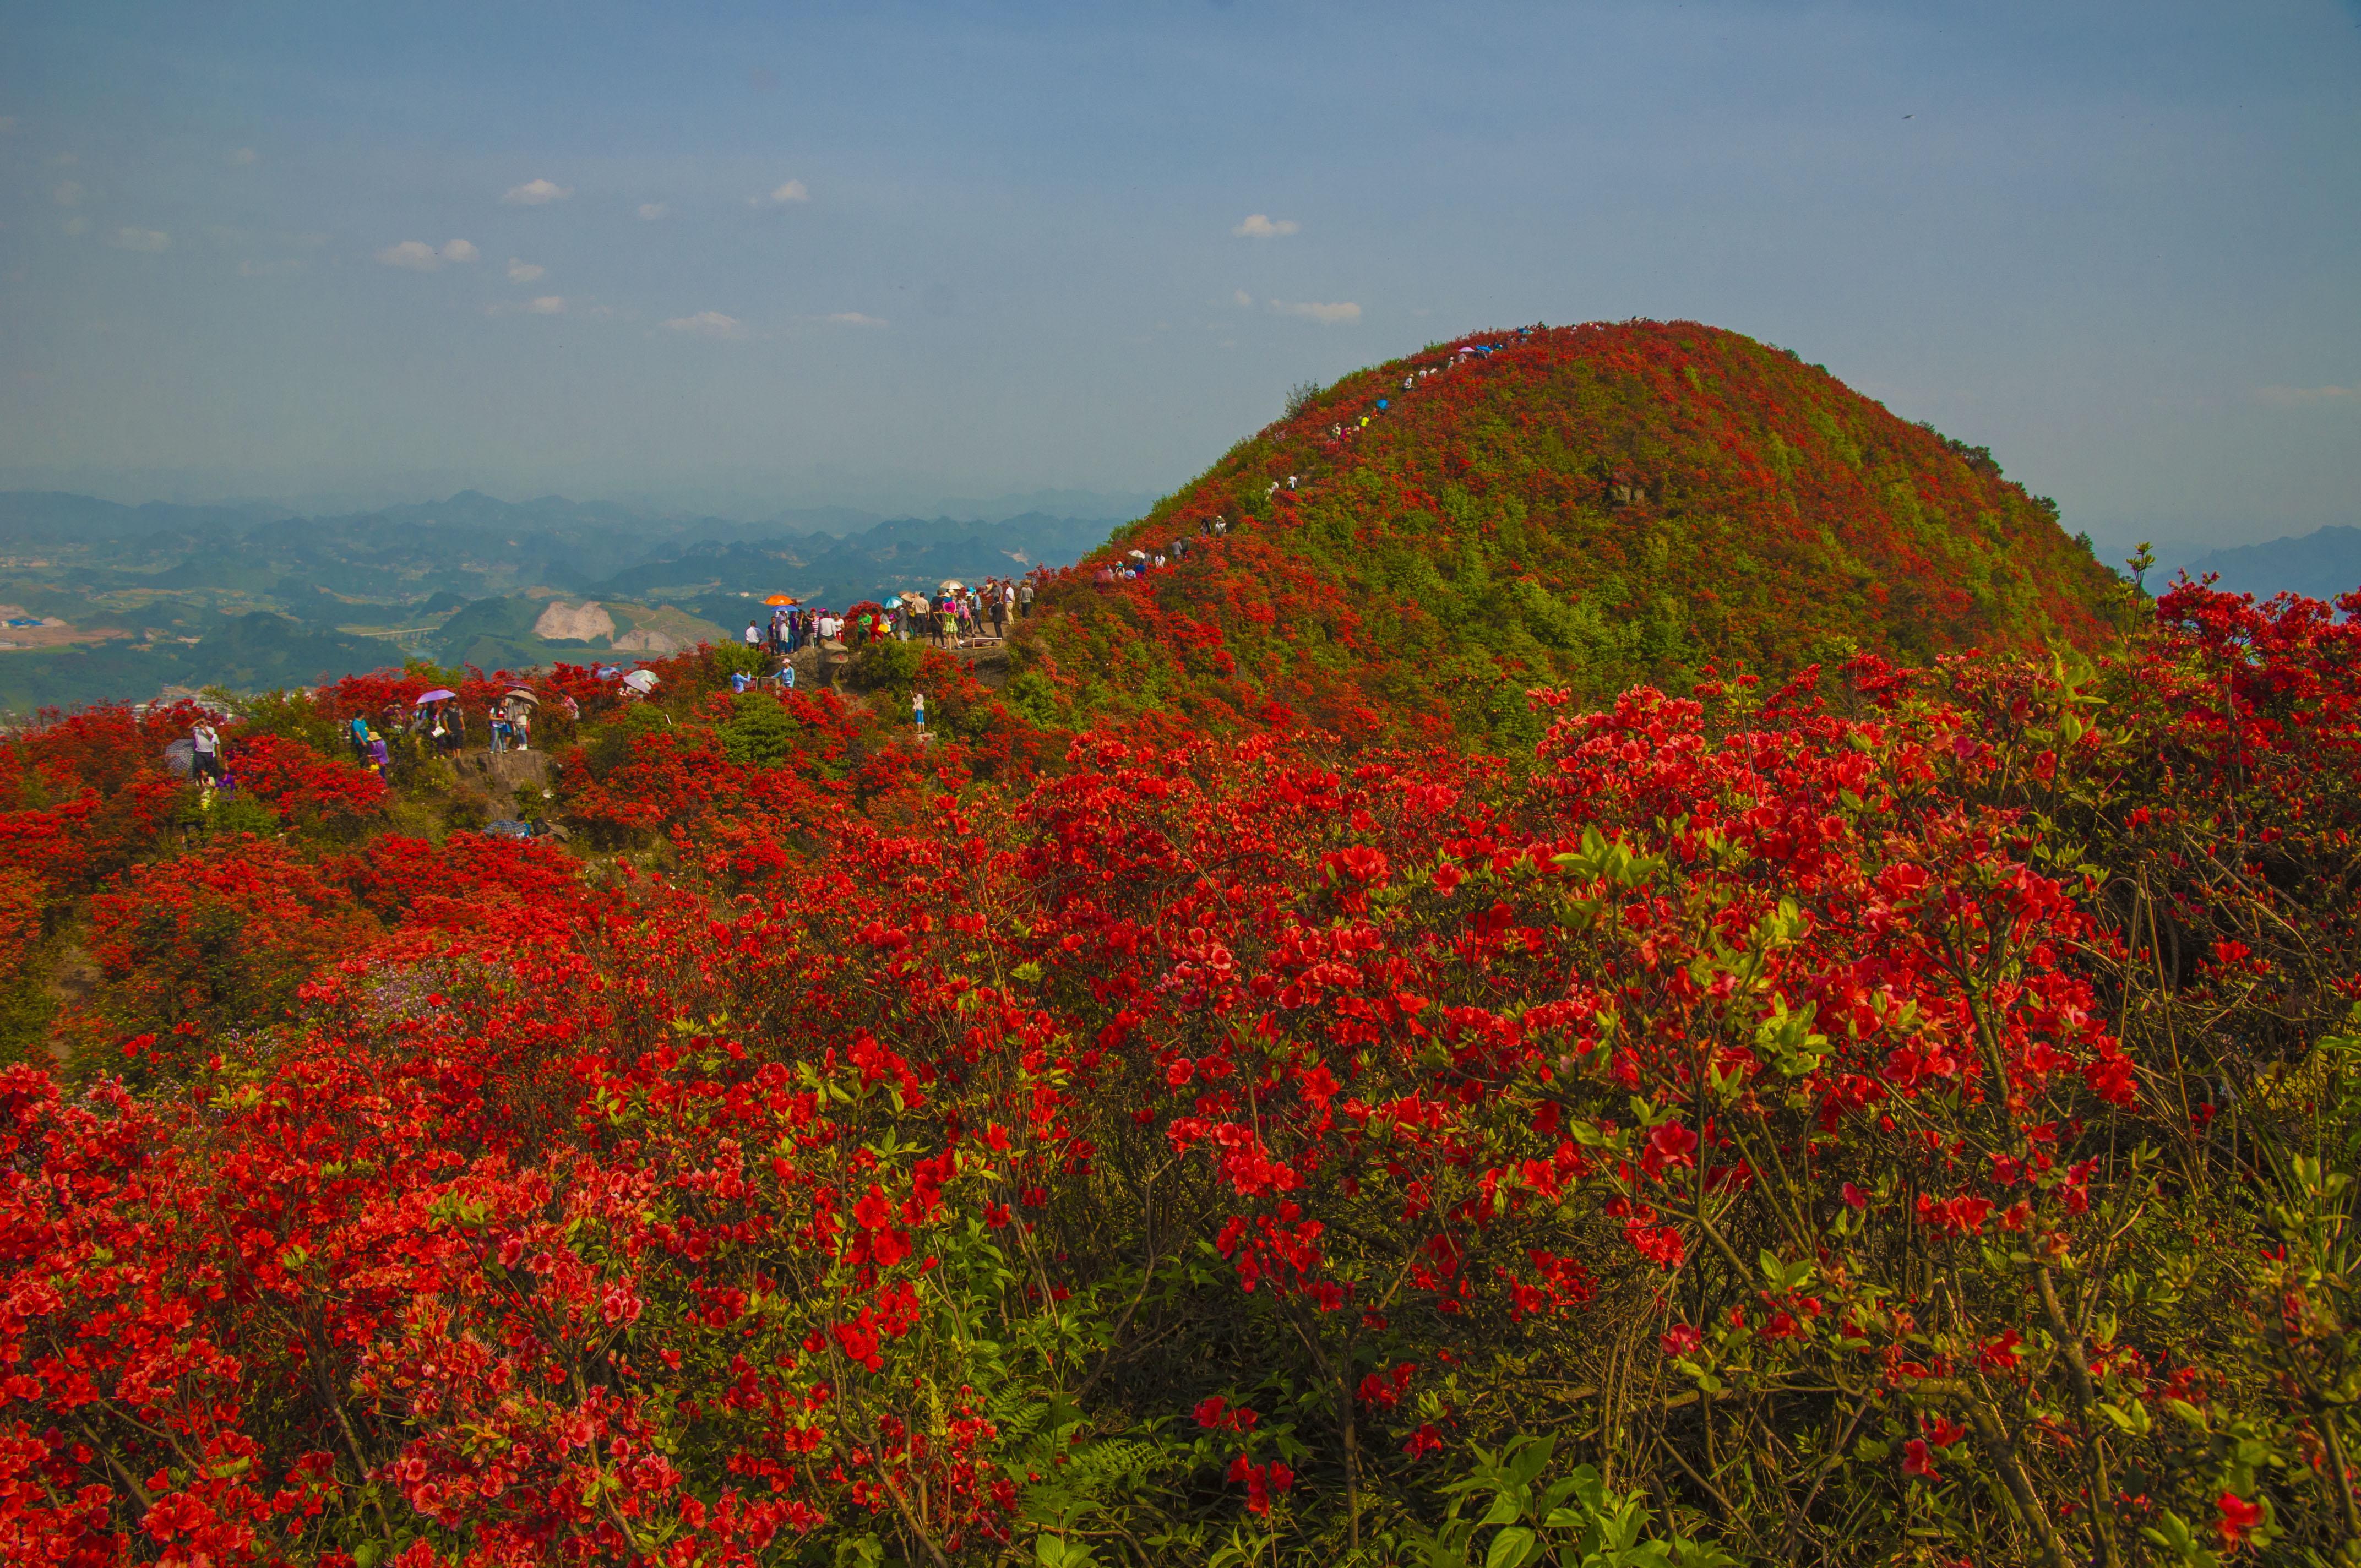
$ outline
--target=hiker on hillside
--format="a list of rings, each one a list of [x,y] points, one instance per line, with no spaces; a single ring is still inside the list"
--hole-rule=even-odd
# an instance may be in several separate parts
[[[517,751],[529,751],[529,741],[532,721],[532,710],[529,706],[520,704],[511,706],[511,732]]]
[[[390,766],[390,754],[387,743],[379,733],[371,729],[368,732],[367,744],[369,768],[381,781],[386,780]]]
[[[490,709],[489,717],[490,735],[489,751],[495,754],[502,752],[508,749],[511,729],[509,718],[504,708],[496,706]]]
[[[365,716],[356,714],[348,724],[348,736],[357,759],[366,762],[368,748],[368,724]]]
[[[216,783],[221,779],[220,740],[208,718],[200,717],[191,732],[192,749],[192,772],[199,776]]]
[[[926,701],[923,690],[914,689],[912,702],[912,716],[914,726],[921,737],[925,736],[927,720]]]
[[[761,641],[757,622],[750,618],[743,634],[743,642],[750,648],[759,649]]]
[[[1029,576],[1018,585],[1016,609],[1019,619],[1028,618],[1035,596],[1033,580]]]

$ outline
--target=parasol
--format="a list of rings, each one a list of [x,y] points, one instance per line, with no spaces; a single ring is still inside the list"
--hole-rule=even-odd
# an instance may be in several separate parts
[[[943,591],[962,591],[966,586],[961,582],[955,579],[946,579],[939,584],[939,590]]]
[[[621,677],[623,685],[644,695],[653,689],[660,682],[654,672],[644,669],[637,669]]]
[[[431,702],[456,698],[459,695],[451,689],[437,687],[423,693],[413,700],[413,707],[423,706]]]
[[[1145,551],[1138,549],[1133,549],[1127,552],[1128,558],[1144,560],[1148,558]]]
[[[775,594],[766,598],[763,602],[770,606],[796,606],[800,604],[800,599],[793,596]]]
[[[514,688],[506,693],[508,698],[520,699],[527,703],[537,705],[538,699],[537,695],[528,689]]]

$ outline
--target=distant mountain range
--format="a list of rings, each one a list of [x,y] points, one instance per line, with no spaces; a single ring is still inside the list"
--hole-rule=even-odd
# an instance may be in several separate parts
[[[644,648],[736,628],[771,593],[840,607],[863,598],[1073,561],[1106,540],[1110,519],[1033,510],[990,520],[885,518],[847,508],[802,509],[755,520],[661,514],[618,503],[549,496],[516,503],[466,490],[441,500],[327,517],[302,517],[267,503],[129,506],[63,491],[0,491],[0,599],[24,619],[63,621],[13,641],[0,626],[0,706],[15,710],[156,694],[160,685],[294,686],[423,655],[441,663],[514,667]],[[535,631],[550,602],[609,606],[613,637],[551,639]],[[1081,506],[1086,493],[1046,492]]]
[[[2311,534],[2212,552],[2183,567],[2192,579],[2215,573],[2221,588],[2265,598],[2282,591],[2327,600],[2361,589],[2361,528],[2328,525]]]

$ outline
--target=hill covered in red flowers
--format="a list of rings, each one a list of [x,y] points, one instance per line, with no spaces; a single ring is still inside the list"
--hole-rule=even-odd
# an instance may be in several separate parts
[[[1363,425],[1353,382],[1273,434],[1299,483],[1282,502],[1250,444],[1103,556],[1227,523],[1143,577],[1059,584],[1005,692],[950,651],[884,641],[796,686],[734,643],[612,672],[399,669],[235,705],[53,713],[0,740],[0,1562],[318,1568],[1445,1568],[2352,1563],[2361,1513],[2361,596],[2257,604],[2191,583],[2107,599],[2035,502],[1767,348],[1679,326],[1542,335],[1421,381]],[[1827,398],[1861,463],[1813,479],[1804,457],[1702,500],[1714,464],[1607,469],[1607,499],[1502,456],[1688,402],[1644,403],[1576,348],[1693,342]],[[1543,655],[1422,618],[1465,588],[1533,605],[1657,537],[1656,593],[1755,563],[1716,620],[1616,620],[1607,596]],[[1981,520],[1969,543],[1875,533],[1934,474]],[[1437,513],[1415,513],[1378,461],[1411,418],[1463,422],[1426,439]],[[1383,564],[1445,585],[1383,616],[1367,585]],[[2005,549],[1964,600],[1900,602]],[[174,770],[219,729],[221,788]],[[1843,556],[1890,575],[1785,578]]]
[[[1190,724],[1235,725],[1277,704],[1321,728],[1532,740],[1524,689],[1554,684],[1601,696],[1638,678],[1674,685],[1708,666],[1774,675],[1862,650],[1915,663],[1950,650],[2094,643],[2114,576],[2059,529],[2055,506],[2005,479],[1989,455],[1905,421],[1788,352],[1697,323],[1632,323],[1476,334],[1356,374],[1306,397],[1088,560],[1018,642],[1034,677],[1021,688],[1044,714],[1165,713]],[[1096,579],[1136,552],[1170,564],[1112,585]]]

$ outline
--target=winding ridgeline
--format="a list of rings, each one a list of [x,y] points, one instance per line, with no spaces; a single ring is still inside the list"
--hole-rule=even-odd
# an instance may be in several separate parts
[[[1710,667],[1774,675],[1863,649],[1917,663],[1949,651],[2094,642],[2113,576],[2059,528],[2055,504],[2004,478],[1988,453],[1905,421],[1789,352],[1697,323],[1635,323],[1478,334],[1362,372],[1293,400],[1290,411],[1114,538],[1047,600],[1016,648],[1023,691],[1069,722],[1102,713],[1231,729],[1286,711],[1323,728],[1510,742],[1530,739],[1525,688],[1548,684],[1598,696],[1638,679],[1675,686]],[[1096,568],[1185,541],[1180,560],[1133,582],[1097,583]]]

